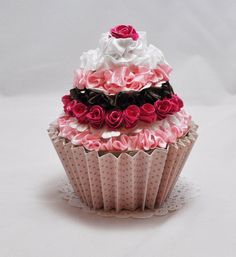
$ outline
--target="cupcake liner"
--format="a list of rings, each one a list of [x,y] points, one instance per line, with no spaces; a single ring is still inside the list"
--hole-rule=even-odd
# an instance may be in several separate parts
[[[185,148],[185,149],[182,161],[180,164],[180,166],[177,173],[174,178],[173,181],[170,182],[170,187],[167,191],[168,196],[173,189],[174,185],[175,185],[180,174],[184,166],[185,162],[186,162],[191,151],[198,136],[196,132],[197,126],[195,127],[195,131],[190,131],[189,135],[186,137],[182,139],[182,143],[184,144]]]
[[[58,131],[56,125],[51,125],[48,131],[48,133],[62,163],[74,191],[79,198],[91,208],[96,209],[103,209],[107,211],[114,209],[118,211],[125,209],[128,210],[134,210],[138,208],[142,210],[146,208],[153,209],[161,206],[172,190],[185,163],[197,137],[197,126],[193,123],[187,135],[177,140],[176,143],[171,144],[165,149],[159,148],[147,151],[141,150],[133,152],[122,152],[118,153],[87,151],[84,147],[73,145],[65,139],[58,136]]]
[[[174,144],[170,144],[169,148],[168,155],[161,182],[157,197],[156,205],[157,207],[161,205],[165,200],[166,198],[171,192],[178,178],[179,174],[180,174],[187,159],[196,140],[198,135],[197,135],[196,131],[198,127],[194,124],[192,124],[190,131],[189,130],[188,135],[180,139],[175,143]]]

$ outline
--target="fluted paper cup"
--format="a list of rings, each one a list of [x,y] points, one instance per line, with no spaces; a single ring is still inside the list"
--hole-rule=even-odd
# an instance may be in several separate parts
[[[193,123],[187,135],[177,140],[176,143],[170,144],[166,149],[160,148],[147,151],[142,150],[131,152],[119,152],[114,153],[106,152],[87,151],[83,146],[77,146],[73,145],[65,139],[58,136],[58,128],[54,125],[50,125],[48,133],[62,163],[74,191],[82,201],[91,208],[108,210],[115,209],[117,212],[123,209],[132,210],[139,208],[143,210],[146,208],[152,209],[161,206],[172,190],[185,163],[197,137],[197,126]]]

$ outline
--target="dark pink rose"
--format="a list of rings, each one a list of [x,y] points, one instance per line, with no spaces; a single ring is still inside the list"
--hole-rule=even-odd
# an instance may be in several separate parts
[[[157,115],[155,111],[155,107],[151,104],[149,103],[147,103],[143,105],[140,108],[140,115],[139,119],[145,122],[151,123],[155,121],[157,117]]]
[[[71,103],[72,99],[70,95],[66,95],[61,98],[61,99],[64,105],[67,105],[70,101]]]
[[[72,109],[74,115],[77,119],[79,122],[83,123],[87,121],[86,115],[88,112],[88,107],[82,103],[78,103],[73,107],[73,111]]]
[[[168,99],[171,103],[172,104],[171,108],[169,112],[169,114],[172,114],[178,112],[180,109],[178,99],[174,96],[176,95],[172,95],[172,98]]]
[[[105,116],[105,112],[102,107],[99,106],[99,105],[96,105],[92,106],[86,116],[88,120],[92,127],[97,128],[97,129],[102,127],[104,122]]]
[[[105,120],[108,127],[112,128],[116,128],[120,127],[123,121],[123,112],[120,110],[111,110],[113,111],[109,111],[106,115]]]
[[[133,40],[137,40],[139,37],[138,33],[136,31],[132,26],[128,25],[119,25],[115,27],[110,30],[110,33],[113,37],[118,38],[132,38]]]
[[[174,95],[178,102],[180,110],[184,105],[182,100],[183,99],[179,98],[176,94]]]
[[[125,125],[125,128],[131,128],[135,126],[136,125],[140,115],[140,108],[138,106],[134,105],[131,105],[127,107],[123,112],[124,121]]]
[[[74,116],[73,111],[74,106],[78,103],[77,102],[76,100],[73,100],[64,105],[64,111],[67,115]]]
[[[157,100],[154,104],[155,109],[156,111],[157,117],[159,120],[164,119],[167,115],[171,113],[172,107],[172,103],[170,99],[164,99],[162,100]]]
[[[175,93],[170,100],[172,104],[172,107],[170,111],[170,115],[171,114],[181,111],[180,110],[183,106],[183,102]]]

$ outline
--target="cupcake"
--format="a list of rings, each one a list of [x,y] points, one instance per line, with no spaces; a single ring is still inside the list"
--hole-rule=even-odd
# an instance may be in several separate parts
[[[197,127],[190,116],[183,108],[184,104],[182,99],[173,89],[169,81],[169,75],[172,69],[166,61],[161,51],[151,44],[147,44],[146,33],[142,31],[136,31],[132,26],[119,25],[102,34],[100,39],[98,48],[82,53],[80,67],[75,71],[73,85],[66,95],[62,97],[63,113],[50,125],[48,132],[52,142],[63,165],[74,191],[84,204],[91,208],[118,211],[122,210],[151,209],[160,207],[171,192],[187,159],[197,137]]]

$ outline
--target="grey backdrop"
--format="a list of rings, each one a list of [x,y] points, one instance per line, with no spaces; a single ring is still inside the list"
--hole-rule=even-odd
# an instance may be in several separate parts
[[[236,69],[235,65],[236,55],[236,8],[235,1],[184,0],[148,1],[108,1],[14,0],[0,0],[0,136],[0,257],[7,257],[142,257],[223,257],[235,257],[236,249],[236,189],[235,185],[236,175]],[[174,69],[171,78],[174,89],[184,100],[186,110],[193,116],[193,120],[199,125],[199,138],[182,173],[201,189],[198,197],[194,199],[182,209],[168,216],[139,220],[128,220],[106,219],[81,212],[67,205],[58,194],[58,183],[65,174],[46,132],[49,122],[54,121],[62,109],[61,96],[71,88],[73,72],[79,65],[79,57],[84,50],[96,47],[101,33],[120,23],[129,23],[139,30],[146,30],[149,41],[161,49]]]
[[[212,1],[200,0],[176,1],[172,0],[164,1],[151,0],[147,1],[128,1],[124,0],[116,1],[93,1],[89,0],[83,1],[74,0],[68,1],[33,1],[25,0],[23,1],[1,1],[0,16],[1,29],[0,38],[0,91],[1,95],[7,95],[64,90],[70,87],[74,69],[79,66],[79,58],[82,52],[88,49],[96,47],[100,34],[116,24],[124,23],[131,24],[138,30],[146,30],[149,42],[159,47],[164,53],[168,61],[174,68],[171,79],[177,91],[181,92],[184,97],[194,103],[216,103],[223,93],[236,94],[235,62],[236,58],[236,14],[235,1]],[[214,99],[208,99],[208,92],[215,95]]]

